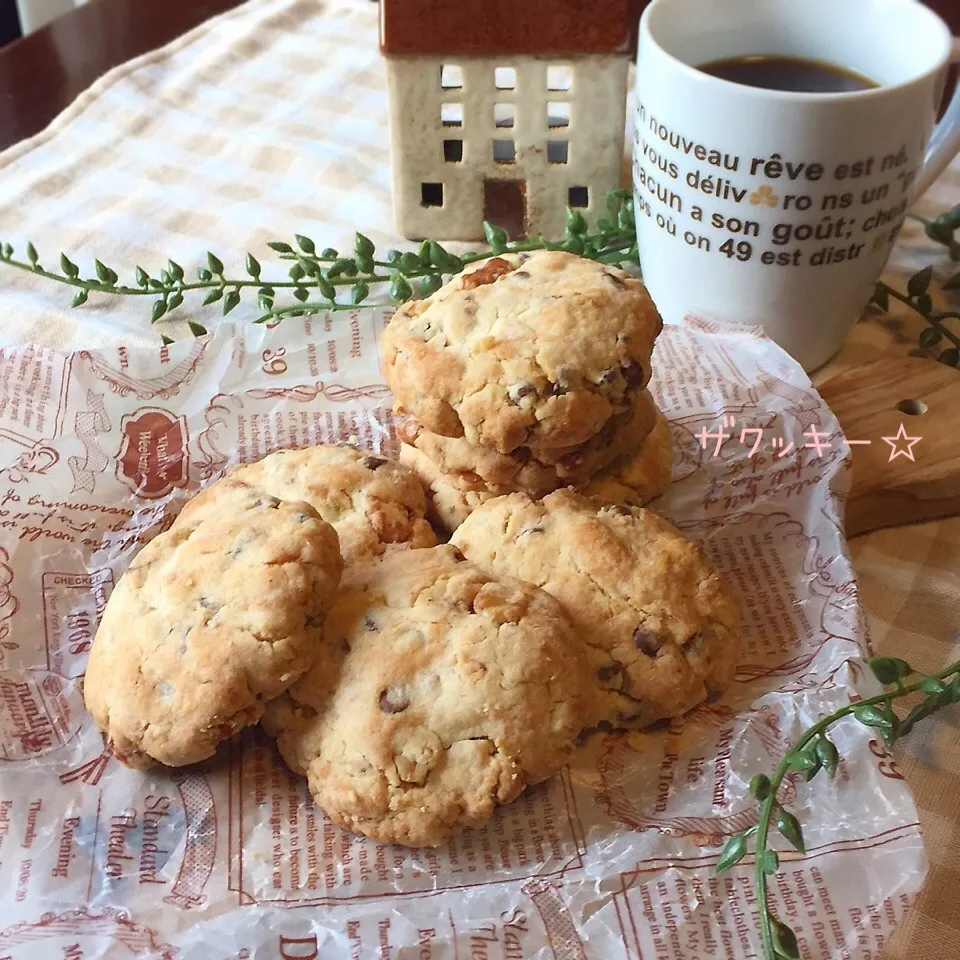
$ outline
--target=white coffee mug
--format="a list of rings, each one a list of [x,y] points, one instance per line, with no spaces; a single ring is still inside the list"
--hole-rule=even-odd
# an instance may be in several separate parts
[[[955,92],[950,106],[931,137],[949,63],[957,45],[943,21],[916,0],[653,0],[641,19],[638,59],[635,148],[633,172],[638,243],[642,273],[654,300],[668,323],[691,313],[715,320],[759,325],[810,371],[836,353],[870,296],[909,206],[960,150],[960,92]],[[760,54],[818,59],[863,74],[879,86],[854,92],[800,93],[757,88],[708,75],[696,68],[714,60]]]

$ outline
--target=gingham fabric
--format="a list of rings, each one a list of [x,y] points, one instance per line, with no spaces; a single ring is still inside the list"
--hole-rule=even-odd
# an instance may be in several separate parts
[[[377,49],[377,6],[364,0],[256,0],[205,24],[172,44],[110,72],[68,108],[45,132],[0,154],[0,238],[20,246],[33,239],[43,261],[54,263],[62,249],[89,270],[95,255],[122,273],[139,264],[157,271],[170,255],[185,265],[199,263],[210,248],[239,276],[246,249],[269,258],[264,242],[298,232],[311,235],[321,245],[345,245],[359,228],[379,244],[397,244],[391,222],[389,157],[383,72]],[[933,670],[960,656],[960,518],[872,534],[851,543],[875,650]],[[954,710],[920,726],[898,750],[898,763],[915,791],[927,842],[930,871],[925,891],[887,949],[885,959],[957,960],[960,950],[960,711]],[[147,324],[150,303],[94,297],[83,310],[69,311],[70,291],[0,267],[0,344],[34,343],[70,348],[156,342],[159,334]],[[861,321],[843,351],[818,378],[887,353],[911,353],[923,323],[907,312]],[[909,223],[888,267],[888,278],[899,286],[916,266],[934,261],[941,279],[951,267],[944,255]],[[944,175],[917,208],[932,214],[960,200],[960,162]],[[241,304],[230,319],[253,319],[255,307]]]

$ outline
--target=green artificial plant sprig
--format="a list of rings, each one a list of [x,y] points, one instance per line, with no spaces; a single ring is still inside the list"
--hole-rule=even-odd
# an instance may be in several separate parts
[[[801,956],[795,932],[774,914],[769,902],[767,877],[778,872],[780,861],[777,852],[768,845],[772,826],[792,846],[802,854],[806,852],[802,828],[797,817],[783,806],[778,797],[783,782],[791,772],[801,773],[808,782],[824,769],[831,778],[835,775],[840,759],[839,751],[827,735],[827,730],[839,721],[851,716],[860,723],[877,731],[888,748],[910,732],[916,723],[948,705],[960,703],[960,660],[933,675],[921,676],[903,659],[878,657],[867,661],[875,676],[885,687],[884,693],[854,702],[827,715],[808,728],[788,749],[772,775],[758,774],[750,780],[749,791],[760,804],[758,824],[727,839],[715,869],[718,874],[740,862],[748,852],[748,840],[754,835],[754,873],[764,960],[798,960]],[[919,691],[924,697],[902,720],[893,709],[893,703]],[[903,682],[914,675],[918,678],[910,683]]]
[[[372,240],[357,232],[352,251],[345,254],[331,247],[319,251],[311,237],[297,234],[291,242],[274,240],[267,244],[287,269],[287,280],[264,279],[262,263],[251,253],[245,255],[245,277],[227,278],[223,261],[212,252],[207,254],[206,263],[195,269],[196,280],[187,280],[185,269],[172,259],[154,276],[138,265],[131,280],[122,282],[117,271],[96,259],[92,276],[83,276],[78,265],[61,252],[58,270],[44,267],[33,243],[27,243],[24,258],[18,258],[11,243],[0,243],[0,262],[77,289],[71,306],[81,307],[93,293],[115,296],[139,296],[153,298],[150,321],[154,324],[181,306],[189,294],[202,295],[201,306],[216,305],[224,317],[252,293],[262,314],[254,321],[260,323],[323,312],[352,310],[377,298],[400,304],[413,296],[426,297],[436,291],[448,277],[461,271],[466,265],[493,255],[545,249],[560,249],[610,264],[638,262],[632,200],[629,190],[614,190],[606,198],[606,214],[591,232],[581,211],[567,208],[565,239],[555,243],[536,237],[511,242],[503,229],[487,222],[483,226],[488,248],[456,255],[434,240],[425,240],[416,252],[390,249],[380,258]],[[187,325],[196,337],[207,333],[203,324],[190,320]]]

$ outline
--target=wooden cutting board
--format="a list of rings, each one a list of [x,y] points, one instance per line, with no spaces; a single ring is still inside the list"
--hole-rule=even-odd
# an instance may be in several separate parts
[[[929,359],[889,356],[836,375],[818,386],[819,393],[833,410],[848,441],[869,440],[870,444],[851,444],[853,468],[852,485],[846,510],[846,527],[848,538],[882,528],[960,514],[960,371]]]

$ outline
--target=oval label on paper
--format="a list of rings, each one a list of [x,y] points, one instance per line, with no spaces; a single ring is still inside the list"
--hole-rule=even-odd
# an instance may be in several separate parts
[[[117,476],[129,485],[141,497],[155,499],[168,495],[174,488],[186,486],[188,474],[187,441],[188,433],[185,419],[158,407],[143,407],[121,419],[122,442],[117,458]]]

